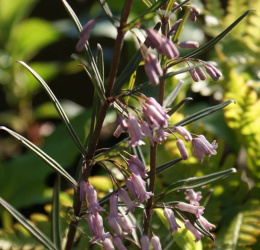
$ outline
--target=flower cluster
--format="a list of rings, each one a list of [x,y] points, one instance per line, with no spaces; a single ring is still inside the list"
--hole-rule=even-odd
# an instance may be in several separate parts
[[[192,189],[187,189],[185,193],[186,195],[185,199],[190,201],[190,204],[185,203],[183,202],[179,202],[176,206],[175,204],[175,208],[181,211],[191,213],[195,215],[197,219],[205,230],[208,231],[216,226],[210,223],[202,216],[204,208],[203,206],[199,206],[199,201],[202,197],[201,192],[197,192],[197,193]],[[178,231],[179,225],[177,224],[175,216],[173,210],[166,207],[164,207],[164,215],[169,224],[171,235],[174,231]],[[199,241],[198,240],[204,236],[200,231],[195,228],[189,220],[185,219],[183,219],[186,230],[187,229],[193,233],[195,237],[195,242]]]
[[[174,127],[175,131],[184,138],[186,142],[187,142],[191,141],[194,155],[199,159],[200,163],[204,162],[203,161],[203,156],[205,155],[207,156],[216,155],[217,153],[215,149],[219,146],[218,145],[215,140],[210,144],[207,140],[204,135],[196,135],[193,139],[190,133],[183,127],[181,126],[176,126],[178,127]],[[183,160],[185,160],[188,158],[188,154],[184,144],[182,140],[178,139],[176,143],[181,155]]]
[[[165,109],[161,107],[161,105],[152,97],[149,98],[145,97],[145,103],[142,104],[142,113],[146,119],[146,121],[142,120],[139,122],[137,118],[132,114],[128,112],[128,118],[126,119],[123,118],[122,115],[118,115],[118,122],[119,124],[114,133],[114,137],[119,137],[122,132],[128,132],[131,138],[129,146],[139,146],[145,143],[140,139],[147,137],[152,146],[155,142],[160,143],[167,138],[169,134],[162,129],[168,126],[168,119],[170,118]],[[156,136],[153,134],[156,133]]]

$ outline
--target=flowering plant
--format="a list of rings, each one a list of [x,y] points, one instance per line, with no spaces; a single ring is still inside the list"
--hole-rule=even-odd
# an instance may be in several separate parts
[[[49,95],[66,126],[70,135],[77,146],[82,156],[80,170],[76,180],[52,158],[24,137],[5,127],[0,127],[21,142],[40,157],[72,185],[75,191],[73,206],[68,211],[70,222],[66,238],[65,249],[72,249],[74,244],[79,221],[86,220],[89,230],[90,243],[102,245],[104,249],[126,249],[131,246],[143,249],[149,249],[149,243],[155,249],[162,249],[161,240],[154,232],[152,224],[154,213],[160,214],[168,224],[170,235],[185,227],[194,235],[195,243],[205,236],[215,240],[210,230],[216,227],[202,216],[205,209],[201,202],[202,192],[193,190],[214,181],[229,176],[237,171],[233,168],[203,176],[177,180],[160,192],[156,188],[156,175],[168,170],[180,162],[188,159],[187,143],[191,144],[193,153],[201,164],[206,157],[217,155],[217,141],[209,142],[205,135],[192,133],[184,126],[225,107],[235,101],[229,100],[223,103],[194,113],[179,121],[175,121],[175,114],[190,98],[185,98],[177,104],[174,101],[184,82],[180,80],[166,98],[165,93],[167,80],[187,71],[193,81],[205,80],[209,75],[215,82],[223,76],[214,62],[208,62],[194,58],[217,43],[241,21],[250,12],[247,11],[219,35],[200,47],[197,41],[179,41],[186,22],[195,22],[201,11],[186,1],[180,3],[164,0],[153,2],[143,1],[147,6],[145,12],[133,19],[129,18],[133,1],[125,0],[120,18],[115,17],[105,0],[100,0],[105,14],[91,20],[82,28],[76,15],[66,0],[61,0],[74,21],[79,31],[79,40],[75,48],[80,54],[83,49],[85,54],[73,55],[74,59],[81,64],[91,80],[95,89],[90,130],[85,147],[78,137],[59,102],[49,87],[39,75],[24,62],[20,62],[42,85]],[[113,58],[109,73],[108,79],[104,79],[104,63],[102,46],[98,44],[96,58],[93,57],[92,50],[88,42],[92,29],[101,18],[107,18],[117,30]],[[118,143],[111,148],[99,149],[98,143],[106,115],[112,108],[116,114],[118,124],[113,135],[119,139]],[[99,165],[106,170],[113,184],[113,189],[99,201],[97,192],[89,179],[93,169]],[[52,242],[36,228],[25,220],[17,211],[1,198],[1,204],[17,218],[47,249],[61,249],[61,239]],[[138,50],[119,75],[118,71],[124,40],[126,33],[131,33],[138,43]],[[157,166],[158,148],[169,138],[175,141],[181,157]],[[174,194],[184,189],[186,202],[174,200]],[[134,81],[144,67],[147,81],[139,83]],[[145,91],[148,88],[157,88],[158,92],[156,97],[148,96]],[[149,153],[149,168],[143,156],[145,146]],[[152,19],[157,20],[153,27],[147,26],[145,20]],[[135,213],[142,211],[142,219],[137,220]],[[121,175],[121,180],[114,174],[113,169],[118,170]],[[185,53],[185,49],[192,49],[191,53]],[[182,18],[178,18],[181,12]]]

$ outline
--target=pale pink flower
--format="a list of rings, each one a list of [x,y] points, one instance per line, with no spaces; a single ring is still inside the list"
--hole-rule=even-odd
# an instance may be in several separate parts
[[[154,138],[154,142],[155,141],[160,144],[162,143],[162,141],[166,140],[168,135],[169,137],[171,134],[167,132],[162,129],[158,129],[160,130],[156,130],[156,134],[158,135]]]
[[[184,198],[189,201],[190,201],[191,206],[192,205],[199,206],[199,201],[201,200],[202,196],[200,191],[198,192],[196,192],[192,189],[187,189],[185,192],[186,197]]]
[[[132,228],[136,228],[130,224],[126,219],[124,216],[119,216],[121,217],[117,217],[117,219],[116,219],[118,223],[122,228],[124,231],[124,232],[131,233],[132,233]]]
[[[148,139],[152,147],[153,145],[154,147],[154,138],[153,133],[150,127],[149,126],[149,125],[146,121],[142,121],[141,124],[141,129],[143,133]]]
[[[115,249],[112,242],[109,238],[106,238],[102,243],[102,245],[104,249],[105,250],[114,250]]]
[[[105,211],[105,209],[100,206],[98,201],[97,194],[97,193],[94,188],[89,182],[87,185],[86,191],[88,199],[89,205],[88,211],[94,213],[98,211]]]
[[[117,235],[121,237],[123,233],[121,228],[117,221],[118,220],[114,217],[109,217],[108,215],[107,219],[106,219],[110,227],[115,231]]]
[[[127,132],[130,134],[131,140],[129,144],[129,146],[140,146],[144,144],[146,144],[140,139],[144,137],[143,133],[142,132],[139,124],[136,117],[130,113],[129,112],[127,122],[128,128]]]
[[[132,155],[131,154],[130,159],[127,160],[128,164],[128,169],[130,172],[138,175],[138,173],[141,177],[145,177],[149,176],[147,174],[147,170],[143,163],[139,160],[137,156]]]
[[[127,249],[124,245],[120,237],[113,235],[112,237],[114,245],[120,250],[127,250]]]
[[[151,242],[153,246],[154,250],[162,250],[162,249],[159,237],[153,234],[152,233]]]
[[[178,42],[178,46],[180,46],[182,48],[194,49],[199,47],[199,43],[195,41],[184,41],[179,43]]]
[[[118,213],[118,198],[117,194],[113,192],[110,197],[110,215],[108,217],[112,218],[116,218],[120,216]]]
[[[205,66],[206,71],[214,81],[217,81],[222,75],[222,73],[214,66],[210,63],[207,63]]]
[[[191,135],[185,128],[181,126],[176,126],[178,127],[175,127],[176,132],[182,136],[183,136],[186,141],[187,142],[188,142],[192,140],[192,136]]]
[[[117,139],[122,133],[123,132],[125,131],[123,130],[121,125],[119,124],[113,134]]]
[[[159,84],[159,76],[161,76],[163,75],[163,71],[160,64],[157,59],[155,55],[151,54],[149,54],[145,59],[145,67],[144,67],[146,74],[149,78],[150,82],[151,80],[152,85],[156,85]]]
[[[138,197],[137,200],[141,202],[144,202],[142,201],[149,199],[152,195],[153,197],[153,193],[152,192],[148,192],[146,191],[144,182],[140,176],[133,174],[132,175],[132,182],[133,184]]]
[[[179,139],[178,139],[176,143],[182,158],[184,160],[188,159],[188,154],[185,146],[183,141]]]
[[[97,213],[95,213],[93,218],[93,222],[95,226],[96,232],[96,236],[94,240],[94,237],[91,241],[91,243],[94,243],[96,241],[102,242],[103,241],[108,237],[111,235],[109,233],[105,233],[104,231],[103,220],[101,216]]]
[[[164,210],[164,215],[170,226],[170,230],[171,234],[175,231],[176,231],[181,227],[177,224],[174,213],[171,209],[165,207]]]
[[[197,20],[197,16],[200,14],[200,10],[197,8],[193,6],[189,9],[191,10],[190,13],[189,17],[192,22],[195,22]]]
[[[137,200],[138,196],[135,190],[134,186],[132,182],[132,178],[127,178],[126,181],[126,185],[129,191],[135,200],[136,198]]]
[[[125,205],[129,208],[126,210],[126,214],[127,214],[131,211],[132,212],[134,211],[136,206],[138,206],[138,204],[133,203],[128,194],[126,190],[122,188],[119,188],[118,190],[118,194],[123,203],[125,203]]]
[[[184,224],[185,224],[186,229],[187,229],[193,233],[195,237],[195,242],[198,242],[204,235],[197,230],[190,222],[189,220],[185,220]]]
[[[141,238],[140,242],[141,240],[141,249],[144,250],[149,250],[149,240],[148,236],[144,234]]]
[[[205,217],[201,216],[200,216],[199,220],[205,229],[208,231],[212,228],[216,228],[216,226],[208,222]]]
[[[193,138],[192,141],[192,145],[194,154],[199,160],[201,164],[203,161],[203,155],[205,155],[209,156],[217,154],[216,150],[215,150],[218,146],[218,145],[215,140],[210,144],[203,135],[199,135],[197,138]]]
[[[89,213],[86,218],[88,225],[89,228],[92,236],[93,237],[91,241],[91,242],[95,242],[98,237],[96,229],[94,222],[94,218],[95,216],[93,214]]]
[[[195,214],[197,218],[201,218],[199,217],[203,214],[203,210],[206,209],[202,206],[196,206],[182,202],[179,202],[176,206],[179,210]]]
[[[159,47],[160,46],[162,41],[160,40],[162,39],[161,36],[159,36],[157,31],[153,29],[146,29],[147,35],[146,41],[149,46],[154,49],[155,48]]]

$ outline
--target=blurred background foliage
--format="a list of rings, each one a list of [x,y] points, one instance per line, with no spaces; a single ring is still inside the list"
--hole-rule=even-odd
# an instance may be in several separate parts
[[[199,57],[206,61],[216,61],[224,76],[217,83],[209,79],[195,84],[187,74],[178,75],[178,79],[168,80],[166,92],[170,92],[180,78],[186,81],[175,103],[187,96],[193,97],[193,101],[188,102],[172,119],[173,124],[193,112],[229,99],[234,99],[236,103],[187,127],[195,134],[205,134],[208,139],[217,139],[219,146],[217,155],[205,160],[202,165],[192,156],[187,160],[179,163],[172,168],[158,175],[156,190],[160,190],[176,180],[203,175],[234,167],[238,170],[237,174],[225,180],[214,182],[203,189],[205,212],[205,217],[217,226],[213,233],[216,238],[215,243],[203,237],[202,243],[194,244],[191,235],[180,232],[174,232],[174,239],[168,234],[167,227],[162,227],[163,220],[159,209],[153,219],[153,231],[164,241],[163,249],[231,249],[259,249],[260,245],[260,173],[260,99],[260,0],[243,1],[197,0],[190,3],[200,8],[202,14],[195,24],[188,21],[180,40],[198,40],[201,45],[224,30],[247,9],[254,8],[258,11],[253,12],[214,48]],[[93,95],[93,88],[87,76],[69,56],[74,53],[78,35],[73,24],[60,1],[46,0],[0,0],[0,125],[5,125],[20,133],[39,146],[72,174],[75,175],[80,155],[45,93],[35,79],[16,61],[21,60],[29,64],[49,85],[63,106],[83,143],[88,133]],[[56,174],[35,156],[26,150],[16,141],[2,132],[0,138],[0,195],[21,212],[49,236],[52,188]],[[22,246],[41,248],[34,238],[1,207],[0,249],[8,249],[12,246],[20,250]],[[101,19],[97,24],[91,34],[90,45],[95,54],[97,41],[102,44],[105,58],[105,76],[107,76],[112,55],[115,34],[115,30],[107,20]],[[78,0],[69,2],[83,23],[103,12],[97,1]],[[62,182],[61,203],[62,231],[65,234],[69,219],[67,207],[72,205],[72,191],[67,184]],[[115,127],[115,113],[111,111],[107,116],[100,143],[100,147],[109,147],[117,141],[111,135]],[[159,147],[158,165],[179,157],[174,138],[170,139]],[[97,166],[93,171],[92,183],[99,192],[100,199],[112,186],[107,175]],[[127,36],[119,71],[122,70],[137,48],[133,37]],[[86,249],[88,243],[86,222],[82,221],[78,233],[77,249]],[[120,14],[123,1],[107,0],[115,16]],[[131,18],[141,13],[146,8],[142,1],[134,1]],[[184,200],[184,194],[180,192],[168,198],[175,200]],[[137,81],[143,79],[142,68],[137,73]],[[156,96],[156,87],[145,94]],[[147,20],[147,25],[153,25],[154,20]],[[192,155],[192,151],[187,144],[188,152]],[[148,158],[148,150],[144,155]],[[183,55],[188,52],[181,51]]]

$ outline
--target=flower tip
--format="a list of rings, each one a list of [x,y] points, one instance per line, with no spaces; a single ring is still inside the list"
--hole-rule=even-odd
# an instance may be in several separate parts
[[[232,173],[237,173],[237,170],[234,168],[231,169]]]

